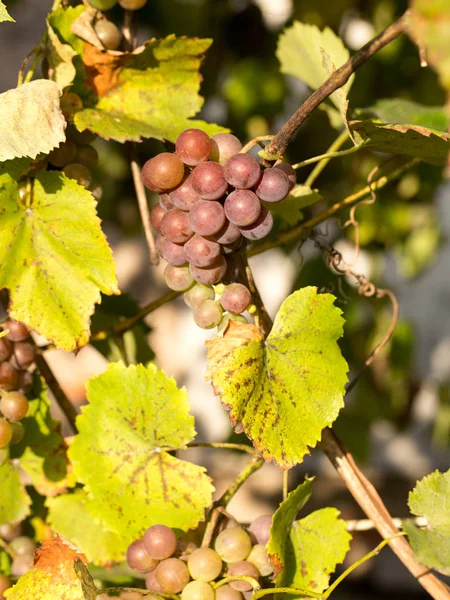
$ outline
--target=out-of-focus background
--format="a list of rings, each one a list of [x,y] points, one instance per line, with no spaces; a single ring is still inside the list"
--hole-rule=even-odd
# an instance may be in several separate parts
[[[400,303],[400,322],[393,339],[347,398],[347,404],[336,424],[337,430],[377,487],[394,517],[408,517],[407,496],[417,480],[435,469],[448,470],[450,460],[450,281],[448,268],[450,221],[450,189],[439,168],[423,165],[379,193],[375,204],[357,209],[361,250],[353,270],[369,276],[377,286],[392,288]],[[295,19],[335,30],[351,50],[356,50],[406,10],[406,2],[395,0],[150,0],[138,15],[141,40],[172,34],[214,38],[202,69],[204,105],[202,118],[228,126],[243,140],[276,131],[308,95],[308,88],[298,80],[281,75],[275,53],[278,34]],[[389,325],[390,304],[363,298],[345,280],[341,286],[325,265],[320,252],[311,242],[284,250],[274,250],[251,260],[261,293],[272,317],[289,292],[309,284],[335,292],[346,320],[343,350],[354,375]],[[163,266],[150,268],[126,156],[121,145],[96,141],[101,158],[96,176],[105,190],[98,209],[115,255],[121,289],[141,305],[164,294]],[[205,340],[213,336],[195,326],[190,311],[180,299],[157,310],[148,319],[150,344],[158,365],[187,389],[201,440],[216,441],[242,438],[232,433],[225,411],[205,381]],[[351,107],[365,107],[382,98],[401,97],[429,105],[444,105],[445,96],[432,69],[421,68],[417,50],[405,36],[388,46],[358,72],[350,94]],[[6,0],[6,5],[17,24],[2,24],[0,39],[0,92],[15,86],[22,59],[39,41],[52,0]],[[375,559],[361,567],[335,593],[336,599],[418,598],[427,597],[388,548]],[[332,161],[316,182],[325,200],[315,212],[364,186],[370,171],[385,158],[365,150],[355,155]],[[316,450],[289,477],[292,486],[307,473],[317,475],[310,509],[334,504],[348,520],[363,516],[322,453]],[[229,511],[244,523],[275,508],[281,497],[282,473],[270,464],[254,475],[234,499]],[[96,350],[88,346],[75,357],[53,350],[48,357],[67,395],[77,404],[85,402],[84,381],[105,368],[105,358]],[[324,112],[317,110],[301,129],[288,149],[287,160],[292,163],[323,153],[336,136]],[[220,493],[246,460],[232,453],[197,450],[190,455],[207,466]],[[342,229],[335,221],[327,233],[350,263],[355,258],[354,229]],[[377,545],[379,538],[375,532],[356,533],[346,566]],[[142,163],[163,148],[158,142],[149,141],[139,145]],[[302,182],[309,172],[306,168],[297,175]]]

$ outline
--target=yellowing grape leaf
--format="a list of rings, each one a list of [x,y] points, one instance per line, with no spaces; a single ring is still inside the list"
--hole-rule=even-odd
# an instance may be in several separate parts
[[[57,497],[47,499],[46,505],[49,509],[47,521],[55,531],[75,545],[87,558],[90,563],[101,566],[108,566],[113,563],[123,560],[127,547],[127,542],[119,535],[106,529],[102,523],[92,515],[92,508],[94,501],[88,497],[87,493],[83,489],[78,489],[72,494],[63,494]]]
[[[409,505],[412,513],[418,516],[424,516],[427,520],[427,527],[422,529],[410,522],[405,523],[403,528],[409,536],[409,540],[418,560],[423,564],[446,575],[450,575],[450,470],[444,473],[436,471],[423,478],[409,495]]]
[[[59,537],[42,541],[41,547],[37,550],[33,568],[23,575],[14,586],[4,593],[7,600],[94,600],[96,596],[96,589],[86,567],[86,558],[68,545]]]
[[[213,488],[203,468],[170,455],[169,450],[185,448],[195,435],[193,418],[190,414],[185,390],[178,390],[175,381],[167,376],[153,364],[126,367],[121,363],[111,363],[104,374],[91,379],[87,386],[88,405],[82,408],[82,415],[77,418],[78,432],[68,452],[79,481],[84,483],[91,499],[90,512],[109,529],[120,535],[125,546],[138,538],[148,526],[158,523],[185,530],[195,527],[203,518],[205,508],[210,506]]]
[[[348,60],[350,56],[349,52],[339,37],[335,35],[333,31],[327,27],[322,31],[316,26],[296,21],[293,25],[282,32],[278,40],[277,57],[280,62],[282,72],[296,77],[302,80],[310,87],[315,90],[325,82],[333,72]],[[331,95],[330,98],[340,113],[332,110],[330,120],[333,127],[339,127],[346,122],[347,102],[347,96],[354,79],[353,74],[345,85]]]
[[[14,464],[10,460],[6,460],[0,464],[0,484],[1,488],[0,499],[0,523],[19,522],[23,520],[30,512],[29,508],[31,501],[26,491],[24,486],[21,482],[19,472]]]
[[[60,92],[55,82],[41,79],[24,84],[19,87],[0,94],[0,113],[3,117],[0,121],[0,162],[22,157],[30,157],[34,159],[40,153],[48,153],[66,139],[64,133],[66,122],[61,111],[59,98]]]
[[[318,294],[316,288],[308,287],[295,292],[284,301],[276,317],[272,331],[265,341],[255,326],[230,323],[224,334],[207,343],[208,349],[207,379],[212,381],[215,392],[229,411],[231,423],[241,425],[257,450],[268,461],[273,460],[280,468],[289,468],[302,461],[304,456],[320,439],[322,430],[333,423],[343,405],[344,388],[348,368],[336,341],[343,333],[343,321],[340,310],[333,305],[334,297],[328,294]]]
[[[300,221],[303,216],[301,209],[305,208],[323,199],[318,190],[309,188],[311,187],[299,184],[294,186],[287,197],[283,201],[275,203],[263,203],[273,214],[278,216],[288,223],[290,225],[294,226]]]
[[[339,511],[334,508],[325,508],[313,512],[301,520],[294,522],[286,547],[285,568],[283,572],[275,581],[278,586],[309,590],[320,593],[328,588],[330,575],[335,571],[337,565],[342,563],[350,547],[350,541],[352,537],[346,530],[347,522],[339,518]],[[289,595],[285,595],[286,600]]]
[[[61,91],[72,84],[76,75],[76,70],[72,60],[77,55],[74,49],[68,44],[63,44],[48,22],[47,23],[47,32],[48,36],[47,51],[47,57],[49,65],[49,79],[53,80]]]
[[[3,2],[0,0],[0,22],[8,21],[15,22],[13,18],[9,15]]]
[[[19,198],[17,183],[7,174],[0,176],[0,191],[2,198],[0,209],[0,288],[9,288],[11,301],[10,311],[11,317],[25,323],[64,350],[71,350],[88,343],[90,318],[96,302],[100,301],[100,292],[107,294],[118,293],[113,258],[96,214],[96,202],[91,194],[73,180],[66,178],[62,172],[40,172],[34,182],[32,194],[23,199]]]

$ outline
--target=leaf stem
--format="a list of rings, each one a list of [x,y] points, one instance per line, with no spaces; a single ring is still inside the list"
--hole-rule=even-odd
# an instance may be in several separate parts
[[[188,448],[203,447],[207,447],[217,449],[227,449],[240,451],[245,452],[249,454],[254,455],[254,447],[243,444],[225,443],[218,443],[194,442],[189,444],[188,443]]]
[[[301,597],[314,598],[320,600],[324,597],[323,595],[312,591],[300,589],[285,587],[277,587],[273,588],[269,588],[263,589],[257,591],[251,596],[251,600],[257,600],[262,597],[266,595],[273,594],[280,594],[301,595]]]
[[[344,155],[343,153],[348,154],[360,149],[365,143],[353,147],[348,150],[338,151],[341,146],[348,140],[349,136],[348,130],[346,128],[334,141],[330,146],[325,154],[320,157],[314,157],[317,158],[321,158],[320,162],[316,165],[307,178],[304,185],[312,186],[315,181],[331,159],[332,158]],[[297,168],[303,164],[300,163],[293,168]]]
[[[289,491],[289,470],[287,469],[283,471],[283,501],[287,499]]]
[[[291,139],[297,130],[315,109],[335,91],[344,85],[355,71],[381,49],[402,34],[406,27],[406,12],[402,17],[390,25],[381,33],[366,44],[352,56],[339,68],[317,89],[311,95],[283,126],[266,149],[267,154],[275,160],[283,155]]]

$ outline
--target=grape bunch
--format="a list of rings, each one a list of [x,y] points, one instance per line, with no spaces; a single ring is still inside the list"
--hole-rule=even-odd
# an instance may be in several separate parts
[[[36,545],[32,539],[22,534],[20,525],[7,524],[0,525],[0,537],[2,541],[8,545],[8,549],[14,557],[11,564],[11,575],[15,578],[21,577],[25,573],[32,567]],[[3,599],[2,593],[12,585],[11,579],[5,575],[0,574],[0,600]]]
[[[245,580],[238,580],[216,587],[217,581],[227,577],[249,576],[268,585],[272,582],[268,578],[273,572],[273,566],[269,558],[265,547],[269,539],[269,532],[272,521],[271,515],[262,515],[251,524],[247,531],[233,522],[229,522],[229,527],[221,531],[214,540],[214,548],[198,547],[192,543],[177,539],[172,530],[164,525],[154,525],[147,529],[143,537],[130,545],[127,552],[127,563],[130,568],[146,575],[146,589],[158,593],[181,594],[181,600],[242,600],[252,590],[252,586]]]
[[[216,301],[216,290],[212,287],[224,280],[233,281],[233,256],[246,242],[262,239],[271,231],[273,224],[272,213],[261,201],[271,204],[285,199],[296,182],[295,170],[285,161],[263,170],[257,159],[241,151],[242,145],[235,135],[223,133],[210,137],[200,129],[187,129],[177,138],[174,153],[164,152],[148,160],[142,168],[142,179],[147,188],[159,194],[159,202],[151,211],[151,223],[158,235],[157,246],[159,253],[168,264],[165,271],[166,284],[173,290],[185,292],[185,302],[194,309],[194,318],[199,327],[210,328],[220,325],[224,318],[228,321],[245,311],[251,303],[250,291],[242,284],[234,283],[224,289],[220,301]],[[224,317],[223,310],[229,313]]]

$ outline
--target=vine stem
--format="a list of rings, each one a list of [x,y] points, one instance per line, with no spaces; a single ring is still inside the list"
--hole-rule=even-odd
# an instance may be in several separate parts
[[[311,95],[285,124],[266,148],[267,158],[276,159],[283,155],[292,137],[302,124],[315,109],[334,92],[345,84],[354,72],[382,48],[401,35],[406,30],[406,19],[407,11],[402,17],[390,25],[381,33],[366,44],[351,57],[326,80],[324,84],[314,91]]]
[[[358,532],[369,531],[375,529],[375,525],[373,521],[369,519],[362,519],[358,520],[351,520],[347,521],[347,525],[346,529],[350,532]],[[411,522],[419,527],[425,527],[429,524],[425,517],[416,517],[411,519],[393,518],[392,517],[392,521],[397,528],[401,528],[405,522]]]
[[[249,454],[254,455],[254,448],[250,446],[243,444],[238,444],[222,442],[213,443],[201,442],[195,442],[188,444],[187,449],[199,447],[201,448],[204,447],[218,449],[227,449],[241,451]]]

